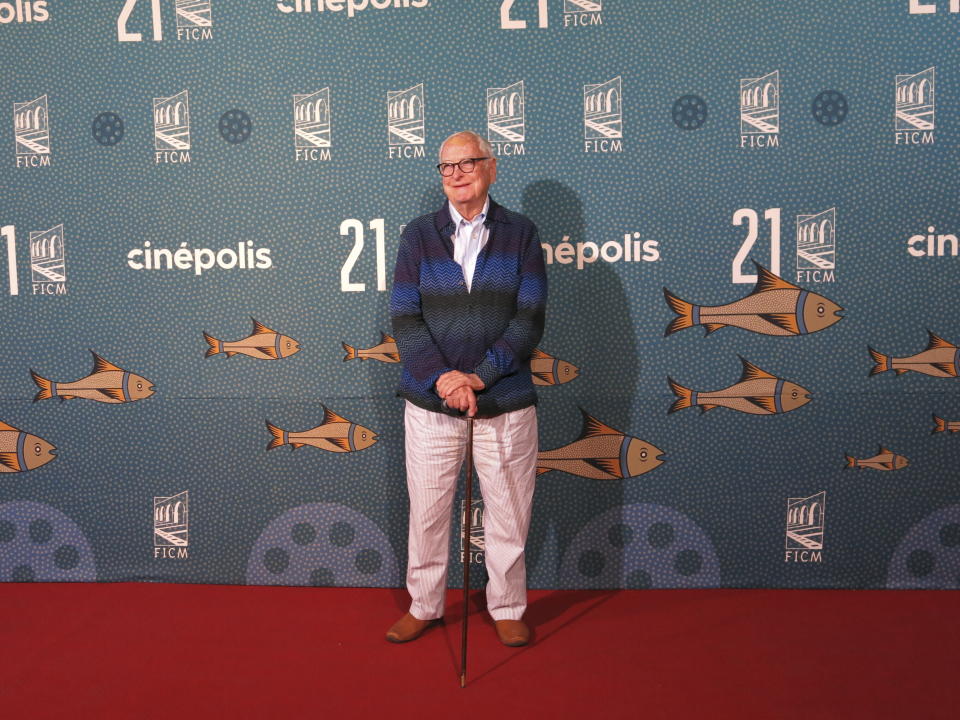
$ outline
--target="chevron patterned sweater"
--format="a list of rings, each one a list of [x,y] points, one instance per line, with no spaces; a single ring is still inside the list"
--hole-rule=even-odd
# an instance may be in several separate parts
[[[486,385],[478,394],[478,417],[490,417],[536,404],[536,396],[530,372],[530,355],[542,336],[547,292],[546,272],[537,229],[530,220],[491,201],[487,215],[488,239],[477,259],[470,293],[466,289],[461,266],[454,260],[452,236],[455,230],[447,203],[437,212],[420,216],[406,226],[400,241],[390,305],[393,331],[402,361],[402,373],[398,395],[425,409],[456,415],[457,411],[444,407],[434,385],[441,374],[453,370],[477,374]]]

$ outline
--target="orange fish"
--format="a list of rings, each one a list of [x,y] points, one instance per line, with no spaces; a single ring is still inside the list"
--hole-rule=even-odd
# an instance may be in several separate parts
[[[229,358],[236,354],[242,354],[259,359],[279,359],[288,357],[298,352],[301,348],[297,341],[290,337],[279,334],[251,317],[253,324],[253,334],[237,341],[223,341],[215,338],[204,332],[202,333],[209,346],[204,357],[210,357],[222,352]]]
[[[952,433],[960,432],[960,421],[947,421],[935,415],[933,415],[935,426],[932,432],[933,433],[948,431]]]
[[[546,386],[562,384],[574,380],[578,375],[579,369],[571,363],[558,359],[536,347],[531,355],[531,372],[534,385]]]
[[[741,357],[743,369],[739,382],[726,388],[712,392],[700,392],[685,387],[668,378],[668,382],[677,399],[667,412],[671,413],[690,407],[699,406],[702,413],[720,406],[745,413],[764,415],[780,414],[794,410],[810,401],[809,391],[794,383],[775,376],[763,370]]]
[[[716,306],[701,306],[684,301],[671,293],[667,288],[663,289],[667,305],[679,316],[670,322],[664,336],[692,326],[704,325],[707,335],[726,326],[734,326],[759,334],[778,336],[794,336],[808,334],[825,329],[842,319],[837,313],[844,309],[819,294],[805,290],[781,278],[755,262],[759,280],[750,294],[732,303]]]
[[[0,420],[0,473],[29,471],[37,468],[55,459],[55,446],[40,437],[22,431]]]
[[[583,429],[578,439],[567,445],[552,450],[539,452],[537,462],[537,475],[557,470],[582,477],[601,480],[614,480],[638,476],[663,464],[662,450],[643,440],[629,436],[601,422],[581,409],[583,416]]]
[[[845,455],[847,463],[844,468],[866,468],[883,471],[899,470],[909,465],[907,458],[880,446],[878,454],[870,458],[860,459]]]
[[[319,426],[300,432],[289,432],[266,422],[267,428],[273,436],[266,450],[270,450],[289,443],[295,449],[308,445],[332,452],[355,452],[372,446],[377,441],[377,435],[367,428],[347,420],[324,406],[324,420]]]
[[[380,343],[370,348],[363,349],[359,349],[342,342],[342,346],[346,354],[343,360],[346,361],[358,358],[362,360],[367,359],[372,359],[387,363],[400,363],[400,357],[395,338],[391,336],[381,332],[381,338]]]
[[[925,350],[912,356],[898,358],[882,354],[868,347],[869,352],[875,364],[868,375],[878,374],[892,369],[898,376],[910,371],[941,378],[957,377],[960,370],[960,349],[955,345],[939,337],[928,330],[929,341]]]
[[[91,350],[94,360],[94,367],[90,374],[73,382],[56,382],[43,378],[34,371],[30,370],[33,380],[40,389],[33,402],[58,396],[62,400],[81,398],[113,404],[129,402],[144,399],[154,394],[155,389],[149,380],[141,376],[128,372],[104,359]]]

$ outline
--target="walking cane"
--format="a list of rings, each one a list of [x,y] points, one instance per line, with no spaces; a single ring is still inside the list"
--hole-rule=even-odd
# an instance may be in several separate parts
[[[462,524],[463,532],[462,545],[464,554],[463,559],[463,616],[461,646],[461,663],[460,686],[464,689],[466,681],[467,655],[467,624],[469,609],[468,604],[470,579],[470,542],[472,515],[473,454],[473,439],[474,421],[473,417],[467,417],[467,424],[466,463],[465,476],[466,489],[465,494],[465,518]]]

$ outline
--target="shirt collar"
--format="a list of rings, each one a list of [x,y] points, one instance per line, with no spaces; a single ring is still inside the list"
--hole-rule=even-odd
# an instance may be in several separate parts
[[[465,222],[469,224],[475,224],[479,222],[483,222],[486,218],[490,205],[490,198],[487,194],[483,208],[479,214],[471,221],[467,221],[456,209],[452,203],[448,200],[448,206],[452,220],[456,229],[459,227],[461,222]]]

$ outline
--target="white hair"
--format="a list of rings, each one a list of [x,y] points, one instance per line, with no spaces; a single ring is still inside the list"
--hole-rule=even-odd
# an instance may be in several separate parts
[[[493,152],[492,147],[487,139],[472,131],[467,130],[457,132],[449,136],[441,143],[437,158],[442,160],[442,153],[445,146],[449,141],[455,138],[468,138],[473,140],[477,145],[481,152],[487,156],[493,157]]]

